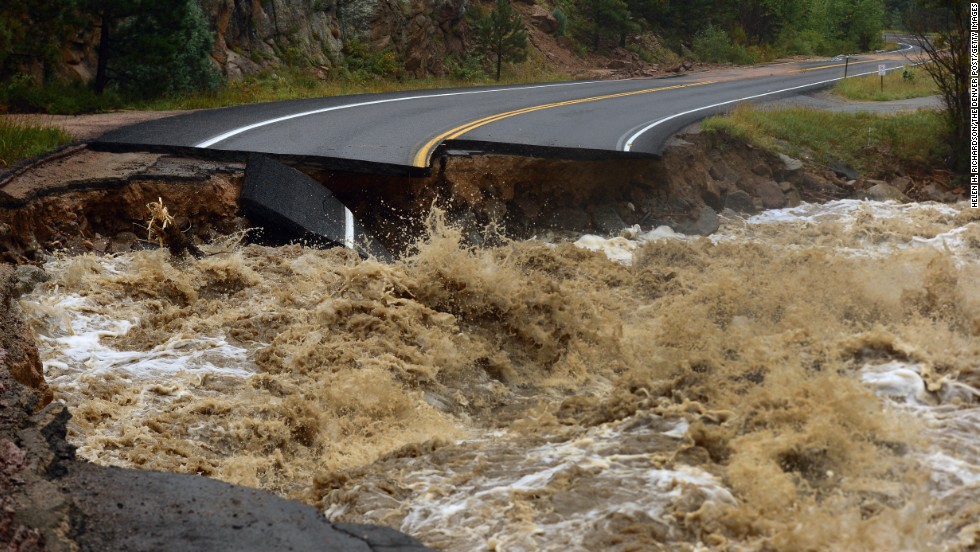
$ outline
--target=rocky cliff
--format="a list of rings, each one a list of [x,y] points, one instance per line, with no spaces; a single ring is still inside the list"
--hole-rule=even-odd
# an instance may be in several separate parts
[[[354,44],[360,54],[386,54],[396,73],[413,77],[440,76],[447,73],[447,58],[464,53],[466,45],[466,27],[464,19],[470,0],[198,0],[214,34],[213,60],[228,79],[237,80],[250,73],[287,66],[311,66],[321,79],[339,71]],[[65,67],[58,71],[62,76],[87,81],[94,77],[97,61],[98,29],[94,25],[67,40],[64,55]]]

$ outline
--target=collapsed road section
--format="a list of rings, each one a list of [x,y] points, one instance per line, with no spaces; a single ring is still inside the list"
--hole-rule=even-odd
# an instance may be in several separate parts
[[[635,226],[646,229],[665,225],[680,233],[709,235],[718,227],[718,213],[727,208],[740,213],[794,205],[805,199],[824,200],[852,195],[854,185],[831,172],[807,172],[799,161],[770,153],[716,134],[692,134],[670,141],[661,159],[569,160],[511,155],[466,154],[442,155],[428,176],[374,174],[324,168],[317,158],[273,158],[256,155],[244,159],[220,160],[162,153],[95,151],[80,145],[0,177],[0,254],[5,262],[38,262],[48,251],[114,253],[162,245],[154,234],[148,205],[157,202],[166,209],[172,235],[188,244],[206,242],[218,236],[248,231],[249,239],[273,243],[295,242],[323,246],[351,244],[363,255],[385,260],[407,251],[424,232],[428,213],[438,206],[473,244],[482,244],[493,235],[516,238],[577,236],[583,233],[614,235]]]

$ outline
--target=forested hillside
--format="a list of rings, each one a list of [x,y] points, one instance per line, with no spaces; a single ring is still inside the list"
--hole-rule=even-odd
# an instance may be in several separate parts
[[[25,0],[0,5],[0,103],[14,104],[23,91],[54,83],[77,83],[98,94],[108,92],[130,98],[168,96],[220,86],[220,82],[285,67],[300,68],[318,79],[411,79],[448,76],[461,80],[487,77],[495,69],[479,42],[478,23],[496,4],[458,0]],[[626,50],[647,63],[675,63],[681,60],[746,64],[769,60],[784,55],[830,55],[880,48],[882,28],[898,26],[910,0],[519,0],[512,3],[526,27],[540,29],[570,55],[582,58]],[[528,58],[545,66],[556,63],[555,56],[534,55],[542,41],[531,39]]]

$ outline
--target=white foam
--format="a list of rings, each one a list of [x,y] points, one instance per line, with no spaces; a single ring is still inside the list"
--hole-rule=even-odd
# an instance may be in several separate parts
[[[92,303],[90,299],[74,294],[55,294],[49,296],[42,309],[47,315],[48,325],[38,338],[46,374],[52,375],[55,383],[67,384],[78,374],[104,375],[109,373],[124,374],[128,377],[141,379],[165,377],[178,372],[213,373],[246,377],[253,374],[247,356],[247,350],[230,344],[221,336],[199,336],[175,335],[163,343],[147,351],[134,351],[120,350],[107,344],[104,338],[124,336],[137,322],[136,320],[116,319],[99,311],[101,307]],[[24,308],[32,308],[28,299]]]
[[[921,405],[935,404],[936,400],[926,389],[926,385],[921,375],[921,366],[917,364],[911,364],[899,362],[891,362],[880,365],[866,367],[861,373],[861,380],[872,386],[877,394],[893,398],[901,398]]]
[[[669,523],[671,507],[690,493],[699,492],[709,501],[734,504],[736,499],[717,477],[696,467],[681,465],[668,469],[653,467],[649,453],[622,454],[622,441],[631,438],[657,439],[656,434],[676,438],[686,432],[687,423],[675,423],[671,429],[662,432],[663,424],[629,429],[629,421],[593,428],[576,439],[547,444],[498,457],[494,450],[508,450],[507,440],[483,439],[468,441],[459,445],[494,460],[474,460],[466,464],[441,466],[441,471],[419,471],[409,474],[403,483],[415,493],[400,506],[407,510],[400,529],[414,535],[440,535],[450,540],[455,549],[470,549],[493,542],[501,550],[535,550],[545,548],[585,551],[580,539],[589,529],[615,515],[643,515]],[[549,496],[556,493],[574,494],[578,485],[601,490],[606,495],[602,501],[573,502],[574,506],[565,508],[561,516],[535,515],[531,520],[517,520],[504,515],[524,496]],[[343,509],[328,505],[327,512],[337,512]],[[567,480],[577,481],[569,488]]]
[[[605,238],[595,235],[587,234],[580,237],[574,244],[575,246],[593,251],[602,251],[609,259],[626,264],[632,263],[633,252],[639,247],[637,242],[623,237]]]
[[[595,251],[602,251],[610,259],[628,265],[632,264],[634,252],[644,243],[662,240],[669,240],[690,239],[686,235],[677,233],[667,226],[661,226],[642,234],[638,225],[628,229],[624,230],[623,235],[609,238],[588,234],[582,236],[573,244],[578,247]]]
[[[928,443],[925,448],[914,452],[919,461],[928,468],[932,485],[932,493],[939,498],[967,492],[973,487],[980,491],[980,459],[978,459],[977,422],[980,418],[980,408],[973,406],[980,397],[980,391],[961,382],[943,380],[941,388],[935,392],[929,392],[922,375],[922,365],[917,363],[892,361],[874,366],[865,366],[861,371],[861,380],[872,387],[878,395],[903,400],[894,407],[917,419],[922,423]]]

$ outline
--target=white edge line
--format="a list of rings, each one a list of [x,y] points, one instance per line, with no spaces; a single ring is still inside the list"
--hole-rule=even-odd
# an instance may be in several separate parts
[[[350,249],[354,249],[354,241],[355,237],[354,226],[354,218],[352,212],[345,206],[344,210],[345,216],[345,233],[344,246]]]
[[[644,127],[628,138],[623,148],[623,152],[629,152],[637,139],[646,132],[659,125],[670,120],[700,111],[749,100],[771,95],[820,85],[845,79],[845,77],[836,78],[778,90],[731,100],[697,108],[672,115],[658,120]],[[851,75],[846,78],[850,78],[872,74],[876,74],[877,70],[868,72]],[[887,69],[890,71],[905,67],[904,65],[894,67]]]
[[[571,86],[600,83],[609,81],[583,81],[579,82],[549,84],[524,87],[500,88],[496,89],[464,91],[438,94],[431,94],[378,100],[341,105],[298,113],[262,121],[234,129],[194,145],[195,148],[207,148],[242,133],[265,126],[293,119],[339,110],[388,103],[421,99],[500,92],[526,90],[564,86]]]

